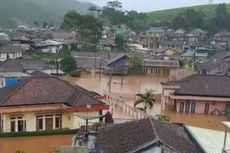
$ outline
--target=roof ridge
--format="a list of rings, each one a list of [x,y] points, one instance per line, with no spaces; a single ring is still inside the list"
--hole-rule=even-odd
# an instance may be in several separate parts
[[[19,90],[29,82],[29,80],[33,79],[30,77],[28,78],[26,78],[26,79],[22,81],[20,85],[15,87],[16,88],[12,90],[8,95],[9,96],[7,96],[0,101],[4,101],[1,103],[0,104],[4,104],[6,101],[7,100],[16,92]]]
[[[149,117],[150,124],[152,128],[152,130],[153,130],[156,137],[155,139],[156,139],[160,140],[159,135],[157,133],[155,126],[153,122],[153,118],[151,117]]]

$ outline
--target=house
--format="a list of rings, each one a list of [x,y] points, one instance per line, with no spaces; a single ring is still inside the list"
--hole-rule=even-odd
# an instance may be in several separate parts
[[[227,52],[217,52],[216,54],[209,59],[210,60],[204,63],[199,66],[199,70],[201,74],[219,75],[230,75],[230,54]]]
[[[109,109],[109,106],[104,103],[96,98],[88,91],[78,85],[74,86],[67,82],[56,77],[52,77],[47,75],[33,75],[26,79],[22,80],[16,84],[6,87],[0,89],[0,118],[1,122],[0,126],[2,130],[1,132],[10,132],[33,131],[58,130],[65,129],[75,129],[86,123],[85,118],[92,118],[91,123],[99,122],[99,117],[102,115],[103,111]]]
[[[103,38],[99,40],[99,48],[101,48],[101,49],[110,51],[111,50],[115,47],[115,40],[112,38],[105,38],[107,39]]]
[[[10,41],[10,40],[9,36],[5,33],[0,33],[0,46],[4,45]]]
[[[196,144],[196,142],[187,130],[182,126],[170,123],[163,122],[150,118],[145,119],[132,121],[127,123],[110,125],[100,128],[97,134],[96,142],[95,146],[96,146],[95,150],[99,153],[159,153],[204,153],[204,150],[200,146]]]
[[[102,39],[114,39],[115,35],[114,37],[114,32],[112,28],[108,27],[103,26],[105,27],[103,27],[102,35]]]
[[[46,41],[42,41],[37,43],[32,46],[34,48],[32,49],[41,50],[41,52],[48,53],[59,53],[60,50],[64,48],[63,47],[65,44],[62,42],[60,42],[52,40],[44,40]]]
[[[130,64],[129,60],[129,56],[127,54],[121,53],[117,55],[113,58],[109,60],[105,69],[105,73],[107,74],[116,75],[127,75],[129,72]]]
[[[22,57],[23,49],[21,47],[12,45],[11,44],[7,44],[0,47],[0,62],[6,61],[6,60],[10,59],[14,59]]]
[[[56,68],[56,66],[48,64],[41,60],[37,59],[13,59],[15,60],[10,60],[0,63],[0,72],[5,73],[11,73],[12,75],[22,73],[24,73],[24,75],[29,74],[33,72],[38,70],[50,75],[64,75],[64,72],[61,70]]]
[[[59,29],[55,29],[57,30],[52,31],[52,40],[59,42],[61,42],[65,44],[67,46],[68,50],[71,50],[77,48],[77,33],[75,31],[71,31]]]
[[[184,41],[176,40],[164,40],[160,42],[159,43],[159,48],[165,49],[166,48],[171,48],[175,49],[182,50],[184,49],[184,45],[185,45]]]
[[[230,151],[230,141],[229,132],[226,134],[228,134],[226,138],[226,143],[225,147],[223,147],[225,138],[225,132],[223,131],[219,131],[208,129],[200,128],[189,126],[186,125],[187,130],[189,131],[199,145],[202,146],[203,150],[207,153],[229,153]],[[226,133],[230,126],[229,125],[230,123],[228,122],[224,122],[224,123],[226,127]],[[222,151],[225,150],[225,152]]]
[[[169,30],[166,31],[165,35],[164,40],[169,41],[184,41],[185,33],[182,29],[178,29],[177,31]]]
[[[230,102],[229,104],[230,96],[230,85],[229,87],[230,80],[230,76],[210,75],[193,75],[188,77],[181,80],[172,82],[162,83],[163,92],[162,96],[162,100],[163,110],[165,105],[171,105],[175,112],[196,114],[216,114],[220,115],[224,113],[226,109],[230,108]]]
[[[227,31],[223,32],[220,32],[216,33],[213,37],[213,41],[217,43],[217,42],[221,42],[228,46],[230,42],[230,32],[225,32]]]
[[[144,46],[142,47],[153,48],[158,48],[159,46],[159,41],[160,41],[164,38],[165,32],[165,30],[161,27],[153,27],[149,28],[146,32],[145,30],[145,33],[141,33],[140,36],[140,42],[142,42]]]
[[[23,48],[23,50],[30,50],[31,48],[31,46],[34,42],[31,40],[25,37],[19,37],[15,38],[11,38],[10,40],[11,44],[13,44],[15,46],[21,46],[19,47]]]
[[[144,74],[156,76],[167,76],[171,79],[175,78],[176,76],[176,71],[180,68],[180,64],[178,60],[171,60],[166,57],[164,58],[166,59],[146,59],[144,60],[143,69]]]
[[[21,72],[0,72],[0,88],[2,88],[6,86],[10,86],[17,83],[19,81],[25,78],[30,76],[29,74]]]

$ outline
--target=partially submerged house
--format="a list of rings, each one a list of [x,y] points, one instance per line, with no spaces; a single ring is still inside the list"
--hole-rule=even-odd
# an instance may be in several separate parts
[[[22,57],[23,49],[21,47],[12,45],[13,44],[5,44],[7,45],[0,46],[0,62],[1,62],[5,61],[9,59],[14,59]]]
[[[96,142],[96,152],[101,153],[160,153],[204,153],[203,149],[199,146],[187,130],[183,127],[175,124],[169,123],[165,123],[155,120],[151,118],[145,118],[147,119],[138,120],[125,123],[106,126],[102,128],[98,131]]]
[[[127,75],[129,73],[130,63],[129,61],[130,59],[128,55],[123,53],[121,53],[119,54],[110,60],[109,60],[105,69],[105,73],[107,74],[116,75]]]
[[[178,60],[162,59],[145,59],[144,61],[143,70],[144,74],[156,76],[167,76],[172,79],[176,77],[175,73],[176,74],[177,73],[176,71],[180,68],[180,64]]]
[[[94,119],[90,122],[99,122],[99,118],[102,114],[103,110],[106,110],[110,107],[104,103],[96,98],[92,93],[79,86],[74,86],[67,82],[58,78],[45,75],[32,75],[32,76],[19,82],[16,84],[0,89],[0,116],[1,124],[0,124],[2,131],[0,132],[10,132],[33,131],[55,130],[68,129],[74,129],[78,128],[85,123],[85,119],[92,118]]]
[[[162,83],[163,94],[162,95],[162,110],[168,105],[172,107],[175,112],[185,113],[212,114],[216,114],[221,115],[225,113],[225,110],[230,108],[230,93],[229,95],[230,87],[229,85],[230,81],[230,76],[208,75],[193,75],[178,81],[173,81],[165,83]]]

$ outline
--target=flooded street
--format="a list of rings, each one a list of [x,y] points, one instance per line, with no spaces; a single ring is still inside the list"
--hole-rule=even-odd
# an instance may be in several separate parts
[[[110,76],[105,75],[101,75],[101,79],[99,73],[94,76],[90,74],[82,74],[82,76],[78,78],[69,77],[69,76],[64,77],[64,79],[65,79],[73,83],[73,84],[77,84],[91,91],[95,91],[102,94],[104,92],[108,92],[109,90],[109,85]],[[120,95],[121,93],[123,97],[128,97],[133,96],[138,93],[139,93],[139,77],[135,75],[130,75],[132,76],[112,76],[111,83],[111,93]],[[140,76],[140,91],[141,93],[145,91],[147,90],[145,89],[151,89],[155,91],[155,93],[160,93],[161,91],[160,82],[164,81],[168,81],[166,77],[156,77],[144,76]],[[123,85],[121,85],[122,80],[123,78]]]
[[[141,76],[132,75],[128,76],[112,76],[111,83],[111,88],[110,86],[111,91],[110,93],[115,96],[120,97],[120,95],[129,106],[133,106],[136,97],[134,96],[139,92],[139,88],[141,93],[143,93],[147,90],[153,90],[155,94],[157,94],[161,93],[162,88],[161,90],[160,82],[167,81],[167,77],[159,77]],[[99,74],[98,74],[94,76],[90,74],[81,74],[83,75],[79,78],[75,78],[68,76],[67,75],[64,79],[69,81],[74,84],[77,84],[89,90],[90,91],[94,91],[99,93],[103,95],[104,94],[109,92],[109,83],[110,77],[106,75],[101,75],[101,78]],[[131,119],[134,117],[133,116],[124,112],[120,107],[116,106],[112,106],[109,110],[113,112],[113,117],[116,118],[120,118]],[[147,110],[148,113],[152,115],[160,114],[161,109],[160,104],[159,102],[154,104],[154,106],[152,110]],[[139,79],[140,77],[140,88],[139,87]]]
[[[221,122],[227,119],[223,116],[203,115],[195,114],[185,114],[177,113],[170,109],[166,109],[165,111],[161,112],[160,98],[154,105],[153,110],[147,110],[147,113],[151,115],[156,115],[161,113],[165,115],[170,116],[172,122],[180,123],[184,123],[192,126],[217,130],[224,130],[224,127]],[[138,76],[121,76],[123,77],[116,76],[112,76],[111,87],[111,94],[117,96],[117,97],[122,96],[126,104],[133,106],[135,99],[135,94],[139,92],[139,82]],[[109,80],[109,76],[102,75],[100,80],[99,75],[94,76],[90,74],[84,74],[79,78],[75,78],[67,76],[64,78],[74,84],[77,84],[91,91],[95,91],[101,94],[107,93],[109,90],[108,84]],[[140,90],[142,94],[146,89],[150,89],[154,90],[156,94],[161,94],[161,87],[160,83],[169,80],[165,77],[157,77],[141,76],[140,79],[141,85]],[[110,111],[112,110],[114,118],[133,119],[134,116],[126,112],[120,107],[116,105],[111,105]],[[121,88],[121,78],[123,78],[123,85]]]

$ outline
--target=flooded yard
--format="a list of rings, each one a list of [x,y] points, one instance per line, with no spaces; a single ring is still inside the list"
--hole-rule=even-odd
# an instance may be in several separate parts
[[[56,136],[47,136],[29,137],[23,137],[5,138],[0,138],[0,152],[3,153],[16,153],[17,150],[20,150],[24,152],[22,153],[54,153],[55,149],[61,146],[71,145],[73,135],[60,135]]]
[[[170,116],[171,121],[177,123],[184,123],[184,124],[196,127],[205,128],[216,130],[224,131],[225,129],[224,125],[221,123],[224,121],[226,121],[226,117],[222,116],[209,115],[193,114],[177,113],[172,110],[172,108],[166,108],[166,110],[162,112],[165,115]]]

